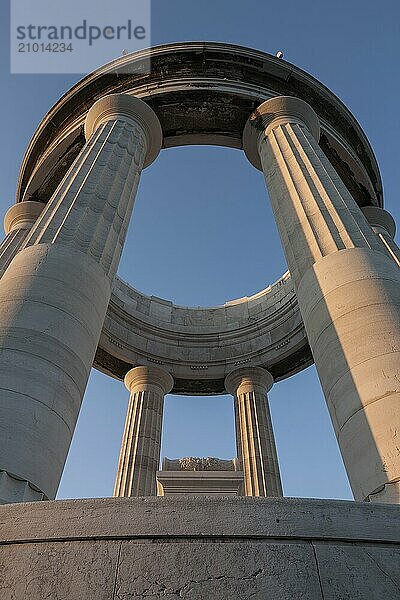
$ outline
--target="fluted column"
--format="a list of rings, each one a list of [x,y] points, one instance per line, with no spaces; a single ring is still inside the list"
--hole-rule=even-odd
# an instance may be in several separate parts
[[[10,207],[4,218],[4,228],[6,236],[0,246],[0,279],[13,258],[20,248],[28,232],[33,226],[44,207],[44,204],[32,201],[27,201],[18,203]]]
[[[398,439],[400,427],[400,271],[394,261],[384,252],[380,241],[318,144],[319,134],[319,119],[309,104],[292,97],[278,97],[265,102],[252,114],[246,125],[243,138],[244,147],[250,161],[264,172],[271,202],[289,266],[296,289],[299,306],[351,485],[356,499],[386,502],[400,502],[400,455]]]
[[[15,480],[24,481],[48,498],[55,496],[92,364],[110,297],[111,288],[124,242],[142,168],[154,160],[161,147],[162,136],[159,121],[148,105],[138,99],[122,94],[114,94],[97,101],[89,111],[85,122],[86,144],[38,219],[0,281],[0,442],[0,468]],[[3,502],[22,500],[8,480],[0,489],[0,497]]]
[[[383,209],[375,206],[368,206],[361,209],[368,222],[382,243],[382,245],[385,250],[400,268],[400,250],[394,239],[396,232],[396,225],[394,220],[390,213]]]
[[[156,473],[159,467],[161,442],[164,397],[173,387],[173,378],[169,373],[160,368],[151,366],[140,366],[132,369],[126,374],[124,382],[130,393],[130,397],[121,448],[118,468],[114,491],[114,496],[124,497],[131,496],[156,496]]]
[[[225,380],[225,390],[234,396],[236,423],[236,431],[239,460],[241,461],[244,475],[244,496],[282,496],[282,489],[278,462],[267,393],[273,386],[273,377],[267,370],[256,367],[239,369],[229,374]]]
[[[28,232],[32,227],[43,209],[44,205],[41,203],[30,201],[15,204],[9,208],[4,218],[4,228],[6,236],[0,246],[0,279],[10,263],[19,250]],[[38,489],[27,481],[9,473],[1,468],[1,456],[0,459],[0,504],[6,501],[10,502],[15,501],[38,501],[44,499],[44,494]]]

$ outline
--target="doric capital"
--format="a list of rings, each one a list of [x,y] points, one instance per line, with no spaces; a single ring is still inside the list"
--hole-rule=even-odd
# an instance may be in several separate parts
[[[394,220],[390,213],[383,209],[375,206],[366,206],[361,209],[371,227],[379,233],[379,230],[383,229],[391,238],[394,238],[396,231],[396,225]]]
[[[149,390],[155,387],[159,388],[164,395],[171,391],[174,385],[174,381],[170,373],[158,367],[152,366],[139,366],[129,370],[124,379],[125,387],[132,393]]]
[[[157,116],[150,106],[135,96],[120,93],[107,95],[96,101],[90,109],[86,117],[85,124],[85,136],[87,141],[99,126],[111,120],[124,120],[135,124],[139,124],[143,130],[147,140],[147,152],[143,167],[146,167],[152,163],[158,155],[161,149],[163,136],[161,126]]]
[[[10,207],[4,217],[4,228],[6,236],[12,231],[22,229],[28,230],[32,227],[41,213],[45,205],[39,202],[31,201],[23,201],[25,202],[20,202]]]
[[[244,392],[255,391],[257,388],[262,390],[265,394],[272,388],[274,381],[273,377],[269,371],[260,367],[250,367],[248,368],[242,368],[228,374],[225,380],[225,388],[227,392],[233,395]]]
[[[262,103],[250,116],[246,124],[243,132],[242,141],[243,148],[248,159],[257,169],[262,170],[259,152],[259,143],[262,135],[268,136],[269,132],[275,127],[282,124],[291,123],[299,123],[306,126],[317,141],[319,141],[320,133],[319,119],[312,107],[304,101],[295,97],[289,96],[279,96],[270,99]]]

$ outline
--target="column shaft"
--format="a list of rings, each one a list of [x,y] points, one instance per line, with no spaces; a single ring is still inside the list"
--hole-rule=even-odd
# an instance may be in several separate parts
[[[390,256],[394,261],[399,268],[400,266],[400,250],[399,248],[391,236],[383,232],[377,232],[377,234],[382,243],[385,247],[386,250]]]
[[[361,209],[367,220],[380,241],[385,252],[393,259],[396,264],[400,267],[400,250],[394,239],[396,231],[396,226],[394,221],[390,214],[386,210],[373,206],[368,206]]]
[[[253,368],[251,369],[240,369],[228,375],[225,381],[226,390],[234,395],[238,453],[242,466],[244,475],[244,496],[282,496],[282,489],[278,462],[267,393],[273,382],[272,376],[263,369]]]
[[[149,154],[151,143],[150,127],[158,131],[158,150],[161,144],[161,131],[157,118],[148,106],[136,99],[122,95],[111,95],[97,102],[89,112],[86,122],[88,141],[23,243],[23,247],[11,262],[0,283],[0,342],[2,349],[0,360],[0,469],[26,482],[49,498],[54,498],[59,482],[97,346],[110,296],[111,287],[122,249],[141,171]],[[16,501],[15,494],[6,491],[2,501]]]
[[[4,273],[11,261],[14,257],[21,247],[29,231],[32,227],[43,209],[44,205],[38,202],[26,201],[12,206],[7,212],[4,221],[4,226],[6,237],[0,245],[0,278]]]
[[[400,272],[396,264],[382,250],[381,244],[343,183],[318,145],[319,129],[318,119],[311,107],[296,98],[281,97],[265,102],[251,117],[246,127],[243,142],[254,165],[256,149],[264,172],[271,201],[290,270],[295,283],[299,305],[316,365],[354,495],[357,500],[376,500],[399,503],[400,454],[396,438],[400,429]]]
[[[44,205],[37,202],[28,201],[11,206],[7,212],[4,219],[4,226],[6,237],[0,245],[0,280],[10,263],[21,247],[29,231],[32,227],[42,210]],[[14,475],[10,475],[7,471],[2,470],[0,465],[0,503],[16,501],[36,501],[43,500],[45,497],[43,493],[28,482]]]
[[[130,391],[130,397],[124,431],[114,492],[114,496],[124,497],[131,496],[155,496],[157,492],[156,485],[156,473],[159,467],[160,457],[164,395],[173,388],[173,380],[169,373],[155,367],[137,367],[128,372],[125,378],[126,385]]]

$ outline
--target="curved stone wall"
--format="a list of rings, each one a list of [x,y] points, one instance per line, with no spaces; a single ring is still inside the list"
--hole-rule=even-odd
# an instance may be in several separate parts
[[[238,148],[242,148],[242,132],[249,115],[263,101],[274,96],[285,95],[295,96],[308,102],[318,114],[321,125],[321,146],[359,205],[382,205],[382,185],[378,166],[369,142],[357,121],[341,101],[318,80],[294,65],[264,52],[231,44],[211,42],[183,42],[155,47],[121,57],[88,75],[69,90],[48,113],[40,124],[29,145],[21,167],[16,201],[31,199],[46,203],[84,144],[83,125],[88,108],[99,98],[110,93],[129,93],[146,101],[156,113],[162,126],[165,147],[193,144],[213,144]]]
[[[228,302],[223,305],[209,308],[198,308],[179,306],[154,296],[146,296],[118,278],[114,282],[112,297],[108,309],[99,346],[106,354],[98,350],[95,365],[111,375],[123,378],[130,365],[160,364],[173,375],[175,382],[173,393],[187,393],[206,394],[224,392],[224,378],[230,371],[243,366],[262,366],[269,369],[276,380],[282,379],[304,368],[313,362],[290,276],[287,272],[281,279],[255,295]],[[114,355],[114,363],[109,367],[109,355]]]
[[[196,600],[217,599],[330,600],[378,599],[395,600],[400,596],[400,508],[396,506],[325,500],[306,500],[275,498],[134,498],[63,501],[0,506],[0,587],[2,600],[53,598],[59,600],[126,600],[140,597],[155,600],[159,598]]]

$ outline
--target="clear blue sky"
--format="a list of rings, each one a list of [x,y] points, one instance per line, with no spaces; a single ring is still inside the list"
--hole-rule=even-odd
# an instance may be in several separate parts
[[[141,291],[188,305],[213,305],[260,290],[278,278],[286,268],[262,176],[249,165],[241,151],[209,147],[192,147],[166,150],[143,175],[119,274]],[[191,40],[223,41],[247,45],[273,54],[283,49],[286,59],[318,78],[343,100],[363,127],[375,151],[382,174],[385,193],[385,205],[400,225],[398,141],[400,137],[399,111],[400,3],[396,0],[337,0],[333,2],[311,0],[274,2],[266,0],[220,0],[192,2],[185,0],[152,0],[152,44]],[[272,388],[270,399],[285,495],[305,497],[352,498],[314,367]],[[128,396],[123,384],[92,371],[58,497],[111,496]],[[10,75],[9,62],[8,2],[2,2],[0,11],[2,139],[0,162],[2,193],[0,197],[1,214],[14,202],[17,174],[27,144],[41,118],[55,102],[79,77],[47,75],[36,76]],[[189,455],[231,457],[235,454],[231,397],[197,398],[169,396],[166,401],[162,455],[172,458]]]

